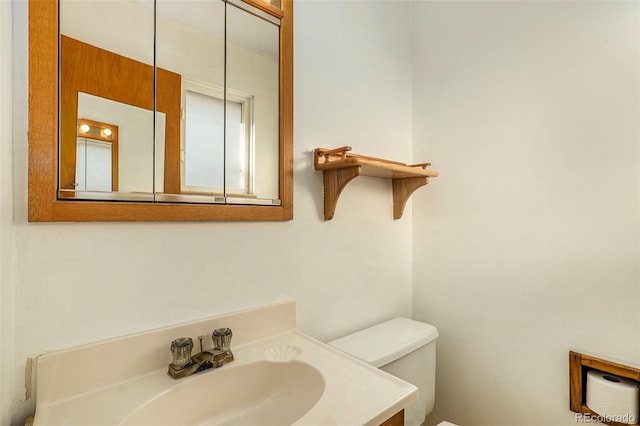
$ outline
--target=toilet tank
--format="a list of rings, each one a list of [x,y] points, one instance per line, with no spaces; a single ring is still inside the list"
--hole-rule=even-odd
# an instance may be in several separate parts
[[[405,409],[405,426],[418,426],[422,424],[426,416],[433,410],[435,399],[435,369],[437,329],[432,325],[405,318],[396,318],[329,342],[328,344],[408,382],[418,387],[418,399]]]

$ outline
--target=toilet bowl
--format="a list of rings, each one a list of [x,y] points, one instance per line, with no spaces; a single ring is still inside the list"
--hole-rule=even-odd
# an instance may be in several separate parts
[[[437,330],[433,325],[405,318],[395,318],[327,343],[340,350],[364,361],[416,386],[418,390],[418,399],[405,408],[405,426],[417,426],[422,425],[426,417],[433,409],[435,401],[435,366]],[[444,421],[444,425],[456,426]]]

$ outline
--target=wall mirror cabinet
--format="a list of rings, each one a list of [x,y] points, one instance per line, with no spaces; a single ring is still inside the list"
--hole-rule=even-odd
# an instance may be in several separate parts
[[[31,0],[29,4],[29,221],[287,220],[292,218],[292,86],[292,0],[281,0],[276,5],[262,0]]]

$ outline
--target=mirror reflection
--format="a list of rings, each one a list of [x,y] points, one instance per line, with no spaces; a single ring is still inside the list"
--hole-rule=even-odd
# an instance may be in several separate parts
[[[163,193],[164,181],[163,167],[164,161],[164,146],[166,122],[166,114],[157,112],[155,122],[155,154],[151,143],[140,143],[140,141],[152,141],[154,137],[153,129],[154,124],[153,115],[145,109],[80,92],[78,96],[78,112],[79,118],[78,138],[84,138],[109,142],[115,147],[112,170],[113,178],[119,185],[112,185],[111,189],[105,189],[104,185],[100,189],[76,186],[76,191],[98,191],[121,192],[123,197],[127,194],[138,199],[152,200],[153,190]],[[106,198],[104,194],[77,194],[76,198],[84,199],[94,197]],[[84,163],[89,175],[97,174],[93,167],[100,167],[104,170],[106,166],[93,165]],[[104,130],[108,130],[113,134],[109,137],[104,137]],[[89,126],[88,132],[83,132],[82,124]],[[77,170],[81,168],[79,156],[77,158]],[[149,161],[139,161],[143,159],[154,159],[156,163]],[[122,123],[120,126],[106,123]],[[154,177],[154,181],[150,182],[148,177]],[[101,123],[97,118],[106,121]],[[103,181],[108,178],[103,176]],[[77,177],[77,182],[82,181]]]
[[[155,191],[153,170],[154,166],[153,146],[154,140],[153,18],[153,11],[134,2],[124,1],[119,2],[60,0],[60,136],[59,140],[60,162],[59,178],[61,198],[98,199],[121,199],[118,194],[123,193],[127,199],[151,200]],[[118,146],[118,164],[110,169],[119,185],[108,192],[105,185],[101,185],[99,190],[91,186],[87,187],[78,173],[85,166],[74,141],[77,133],[76,124],[82,118],[117,126],[120,134]],[[134,120],[128,116],[127,108],[135,109]],[[95,176],[96,172],[89,168],[87,176]]]
[[[272,17],[263,13],[252,14],[232,4],[227,4],[227,87],[233,90],[232,95],[228,95],[227,111],[234,109],[234,114],[227,114],[226,126],[227,132],[227,140],[232,140],[236,149],[227,150],[226,157],[226,180],[233,183],[233,189],[236,194],[255,194],[260,198],[278,198],[278,180],[279,158],[278,154],[279,132],[279,29]],[[228,194],[233,202],[243,202],[234,194]]]
[[[60,135],[59,198],[254,204],[279,204],[279,28],[277,19],[243,4],[241,8],[219,0],[156,0],[131,0],[118,1],[60,0]],[[118,144],[80,133],[78,125],[83,120],[118,129]]]
[[[118,131],[116,126],[84,119],[79,119],[78,124],[78,131],[76,157],[76,191],[100,191],[105,192],[118,191]]]
[[[180,75],[179,107],[181,112],[179,139],[174,139],[167,148],[167,165],[176,181],[173,193],[182,195],[179,199],[200,202],[224,202],[224,140],[223,123],[224,111],[223,104],[212,106],[202,100],[214,93],[216,99],[224,99],[224,43],[225,3],[219,0],[158,0],[156,4],[157,16],[157,65],[175,72]]]

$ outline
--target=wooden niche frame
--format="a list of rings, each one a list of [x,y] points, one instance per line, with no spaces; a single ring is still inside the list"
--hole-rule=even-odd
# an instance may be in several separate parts
[[[146,221],[284,221],[293,219],[293,0],[282,0],[280,9],[264,0],[241,0],[246,3],[280,19],[280,66],[279,163],[279,186],[281,205],[275,206],[132,202],[67,200],[58,198],[59,176],[58,129],[59,51],[58,0],[29,0],[29,125],[28,216],[29,222]]]
[[[602,372],[634,380],[640,383],[640,369],[632,366],[625,365],[593,356],[572,351],[569,351],[569,386],[570,410],[576,413],[588,414],[595,417],[602,416],[592,410],[586,405],[587,381],[587,373],[591,370],[598,370]],[[608,419],[599,419],[599,422],[612,426],[623,426],[629,424],[606,420]]]

